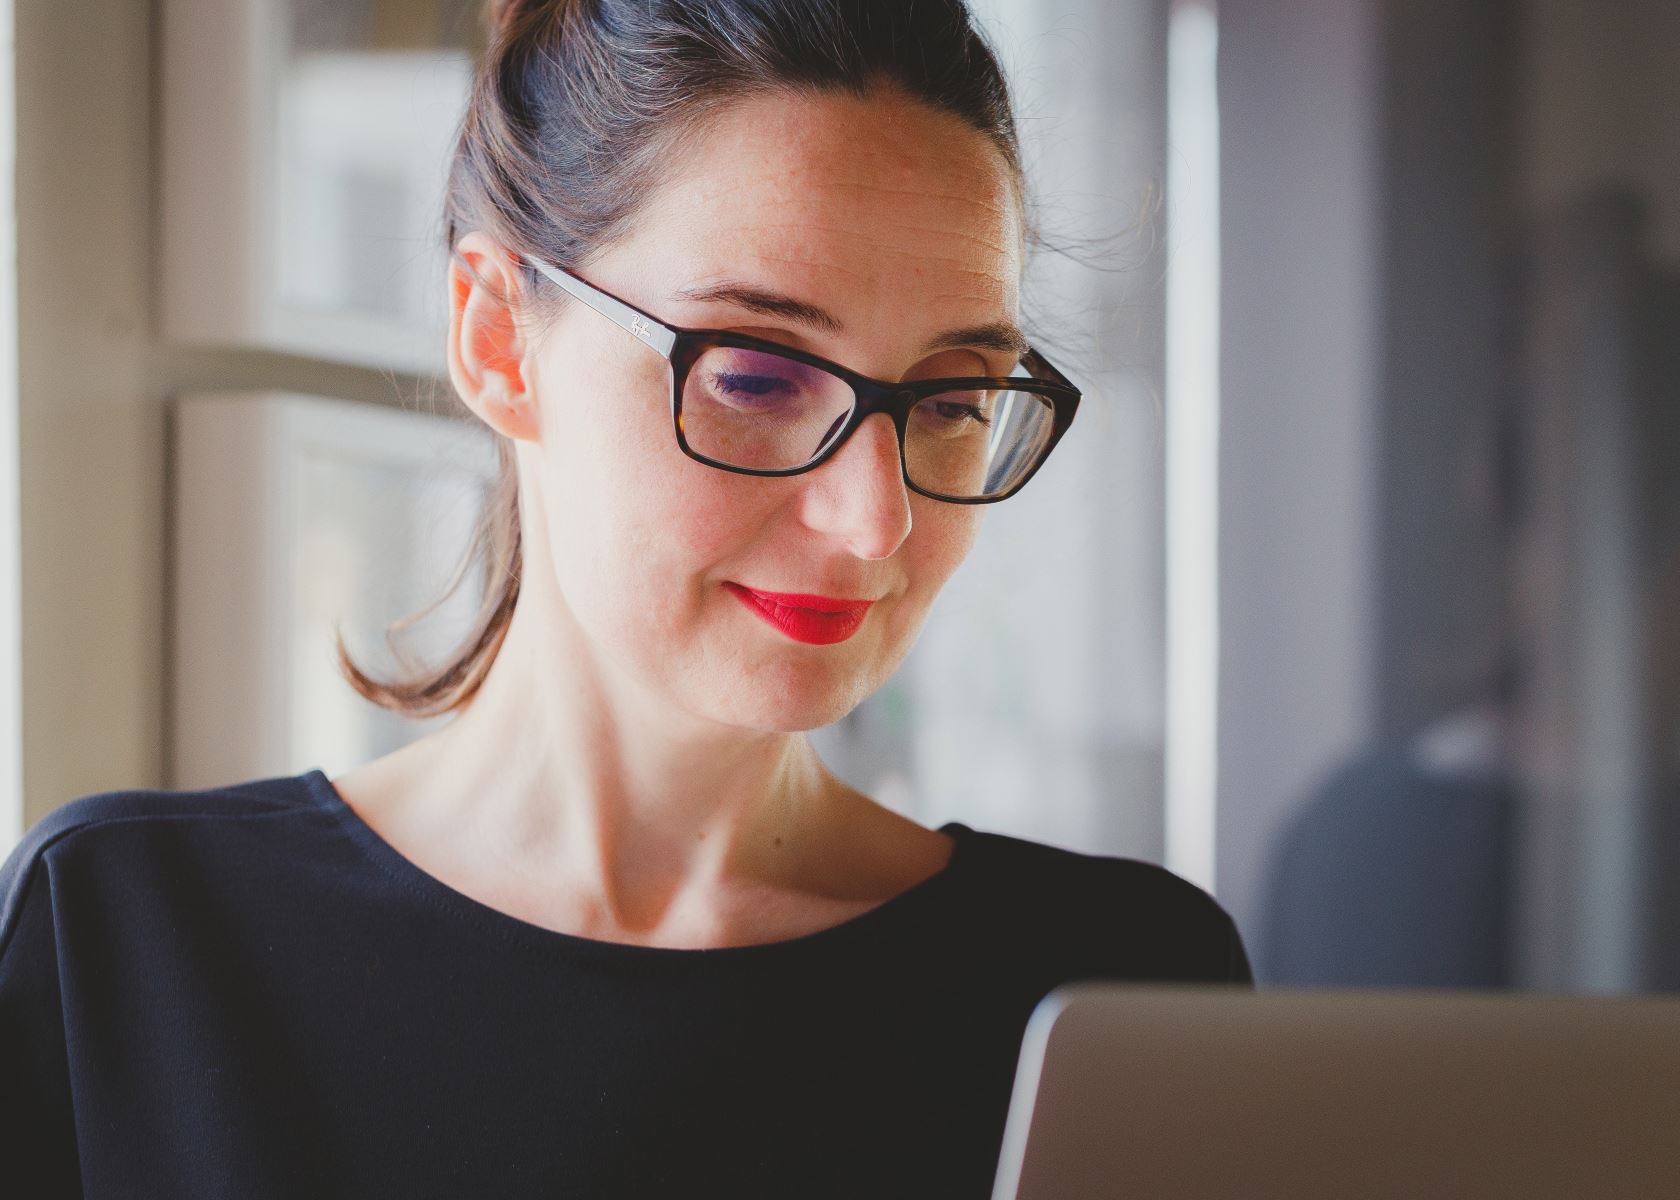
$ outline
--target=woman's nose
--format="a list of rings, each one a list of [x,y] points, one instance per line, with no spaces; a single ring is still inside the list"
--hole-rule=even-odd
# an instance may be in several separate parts
[[[904,481],[896,428],[888,414],[876,413],[865,419],[833,456],[809,474],[804,499],[806,523],[815,529],[846,538],[853,553],[862,558],[877,559],[889,557],[907,537],[911,527],[909,493]]]

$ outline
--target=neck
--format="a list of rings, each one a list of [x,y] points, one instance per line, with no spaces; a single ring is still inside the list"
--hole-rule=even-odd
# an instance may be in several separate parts
[[[741,729],[696,717],[599,661],[545,572],[528,572],[505,639],[478,694],[452,722],[411,746],[405,818],[465,840],[458,852],[481,864],[489,861],[529,879],[562,880],[603,907],[605,921],[632,929],[658,925],[692,898],[696,908],[729,890],[796,888],[809,879],[852,792],[830,775],[803,733]]]

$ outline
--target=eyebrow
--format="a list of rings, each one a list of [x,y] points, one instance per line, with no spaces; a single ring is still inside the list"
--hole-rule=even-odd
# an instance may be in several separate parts
[[[777,292],[734,281],[682,288],[672,294],[672,300],[723,301],[759,313],[788,319],[830,334],[841,334],[844,329],[843,323],[826,309]],[[940,349],[976,346],[1022,355],[1029,349],[1029,342],[1021,329],[1010,321],[997,321],[949,330],[931,339],[924,348],[924,353]]]

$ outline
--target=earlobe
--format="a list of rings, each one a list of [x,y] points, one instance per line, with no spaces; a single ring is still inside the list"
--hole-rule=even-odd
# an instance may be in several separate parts
[[[464,403],[493,430],[509,438],[537,441],[535,397],[528,385],[524,363],[526,343],[508,298],[518,294],[518,278],[508,257],[484,235],[474,232],[461,239],[448,267],[451,313],[447,351],[449,374]]]

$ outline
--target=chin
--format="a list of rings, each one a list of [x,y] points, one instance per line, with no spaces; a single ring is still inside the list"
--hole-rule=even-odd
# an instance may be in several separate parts
[[[862,674],[830,675],[807,667],[778,672],[763,670],[745,678],[730,690],[728,704],[712,706],[717,719],[730,724],[770,732],[792,733],[804,732],[834,724],[855,709],[880,683]]]

